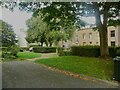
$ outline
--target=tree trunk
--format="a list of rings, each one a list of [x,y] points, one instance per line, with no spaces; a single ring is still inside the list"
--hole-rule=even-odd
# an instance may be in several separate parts
[[[104,6],[104,10],[102,11],[104,11],[103,16],[103,22],[102,24],[101,18],[100,14],[101,16],[101,14],[99,10],[99,4],[97,2],[93,2],[94,6],[95,14],[96,21],[96,25],[98,29],[100,37],[100,54],[101,58],[105,58],[105,59],[109,58],[109,51],[108,44],[108,40],[107,33],[108,35],[107,30],[107,26],[108,12],[109,8],[111,3],[106,2]]]
[[[41,48],[43,46],[43,42],[41,42]]]
[[[99,29],[100,41],[100,54],[101,58],[108,58],[109,56],[109,51],[108,44],[107,31],[107,27],[101,27],[101,29]]]
[[[50,48],[52,46],[52,42],[50,42]]]

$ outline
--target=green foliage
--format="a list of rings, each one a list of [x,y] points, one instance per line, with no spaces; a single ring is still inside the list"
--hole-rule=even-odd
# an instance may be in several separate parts
[[[56,52],[56,47],[43,47],[37,46],[39,47],[33,47],[33,51],[37,53],[51,53]]]
[[[58,51],[58,55],[61,56],[68,56],[72,55],[72,52],[64,49],[63,47],[59,47],[57,49]]]
[[[98,46],[73,46],[71,49],[72,55],[80,56],[93,57],[99,57],[100,55],[100,47]],[[119,48],[120,47],[109,47],[109,53],[111,57],[116,57],[116,53]]]
[[[113,61],[111,60],[107,60],[107,61],[102,59],[90,57],[86,57],[70,56],[63,56],[55,58],[51,58],[36,60],[35,62],[44,64],[49,66],[52,67],[67,71],[73,72],[74,73],[81,74],[94,77],[106,80],[111,80],[113,77]]]
[[[116,56],[120,56],[120,48],[119,48],[116,53]]]
[[[20,47],[17,45],[13,45],[11,48],[11,55],[15,57],[17,57],[18,51],[19,53]]]
[[[20,47],[20,51],[23,52],[24,51],[28,51],[30,49],[27,47]]]
[[[19,46],[15,45],[10,46],[12,47],[4,47],[4,49],[2,49],[2,58],[7,59],[13,59],[17,58],[17,55],[20,49],[19,50]]]
[[[71,56],[72,55],[71,51],[61,51],[63,52],[59,52],[59,56]]]
[[[73,55],[82,56],[92,57],[96,57],[100,56],[100,50],[98,46],[73,46],[71,49]]]
[[[1,20],[0,21],[0,42],[3,42],[1,43],[0,43],[1,45],[0,46],[7,47],[9,47],[15,44],[16,42],[17,44],[16,36],[12,28],[12,26],[5,22]]]
[[[27,35],[26,39],[28,43],[33,43],[38,42],[36,43],[40,42],[42,45],[44,41],[45,43],[46,41],[46,35],[50,34],[49,33],[49,29],[46,23],[44,22],[43,22],[41,14],[38,15],[40,16],[30,18],[27,22],[28,23],[26,23],[29,29],[27,31]]]

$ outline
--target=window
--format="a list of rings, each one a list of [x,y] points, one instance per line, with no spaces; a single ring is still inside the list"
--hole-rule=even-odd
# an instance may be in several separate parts
[[[98,42],[96,42],[96,45],[98,45]]]
[[[91,42],[92,40],[92,33],[89,33],[89,36]]]
[[[111,46],[115,46],[115,41],[111,41]]]
[[[84,32],[83,37],[83,39],[86,39],[86,34]]]
[[[78,35],[76,35],[76,43],[78,43],[79,42]]]
[[[92,42],[90,42],[90,45],[92,45]]]
[[[115,37],[115,31],[111,31],[111,37]]]
[[[86,45],[86,42],[83,42],[83,45]]]

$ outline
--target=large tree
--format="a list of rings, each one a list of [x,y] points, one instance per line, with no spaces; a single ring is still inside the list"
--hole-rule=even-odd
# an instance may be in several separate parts
[[[109,56],[108,42],[108,38],[107,34],[108,35],[107,31],[107,27],[110,26],[115,26],[120,25],[119,15],[120,9],[120,3],[118,2],[94,2],[90,3],[86,3],[86,5],[85,5],[87,9],[89,15],[94,15],[96,20],[96,28],[98,29],[100,37],[100,53],[102,58],[108,58]],[[92,12],[89,12],[90,11]]]
[[[46,23],[44,22],[43,21],[41,17],[41,15],[36,16],[38,17],[33,17],[28,20],[26,24],[27,24],[28,27],[26,40],[30,43],[34,43],[35,42],[39,43],[40,41],[40,45],[43,46],[43,43],[46,42],[46,35],[50,32],[48,31],[49,29]]]
[[[1,46],[6,47],[12,47],[10,46],[15,45],[16,42],[17,44],[16,36],[13,30],[12,26],[5,22],[1,20],[0,21],[0,41],[1,43],[2,41]]]
[[[35,17],[30,18],[27,22],[27,25],[28,27],[26,40],[30,43],[34,43],[35,42],[39,43],[39,41],[42,47],[44,42],[45,44],[46,42],[47,47],[49,43],[49,46],[52,46],[53,42],[56,46],[60,40],[66,40],[70,39],[75,29],[73,25],[69,26],[70,27],[65,26],[58,29],[54,28],[51,28],[51,24],[48,25],[47,23],[42,20],[45,19],[41,17],[43,16],[39,13],[41,12],[38,13],[40,14]]]
[[[98,1],[100,2],[65,2],[67,3],[61,2],[55,2],[51,3],[51,2],[44,3],[44,5],[46,7],[41,7],[43,4],[38,2],[39,3],[34,3],[28,2],[30,3],[23,3],[25,2],[20,3],[21,9],[27,9],[23,7],[28,7],[27,10],[29,11],[30,9],[35,12],[39,11],[38,8],[43,8],[42,10],[43,14],[44,12],[46,17],[44,20],[50,24],[51,24],[52,27],[50,28],[60,28],[61,23],[63,27],[64,26],[69,26],[74,23],[77,19],[76,20],[75,15],[78,16],[95,16],[96,20],[96,28],[98,29],[100,37],[100,50],[101,56],[102,58],[106,58],[109,57],[108,43],[107,36],[107,26],[115,26],[120,24],[119,16],[120,8],[120,2],[102,2]],[[62,20],[57,23],[56,24],[57,19],[61,19]],[[37,15],[36,12],[35,15]],[[35,7],[32,7],[33,6]],[[63,24],[64,23],[66,24]]]
[[[101,58],[108,58],[109,56],[108,40],[107,35],[108,35],[107,31],[107,27],[110,26],[115,26],[120,25],[119,15],[120,9],[120,3],[118,2],[76,2],[78,3],[71,2],[73,3],[67,2],[66,3],[60,2],[53,2],[53,3],[49,5],[42,9],[42,13],[44,14],[44,13],[46,14],[47,12],[47,15],[45,15],[45,21],[46,21],[50,24],[54,24],[51,26],[55,26],[53,27],[60,25],[64,27],[64,25],[69,27],[71,25],[75,23],[75,19],[77,22],[81,20],[75,18],[78,16],[95,16],[96,22],[96,28],[98,29],[100,37],[100,50]],[[60,20],[57,24],[56,22],[56,19],[60,19],[61,21]],[[82,22],[83,21],[79,22],[82,23]],[[36,15],[36,12],[35,13]]]

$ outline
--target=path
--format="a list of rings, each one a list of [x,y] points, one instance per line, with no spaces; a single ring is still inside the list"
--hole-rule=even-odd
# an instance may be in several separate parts
[[[26,59],[30,61],[35,61],[35,60],[47,58],[58,57],[57,53],[41,53],[42,56],[37,58],[31,59]]]
[[[2,65],[2,71],[3,79],[2,77],[3,88],[113,88],[115,87],[105,83],[100,83],[100,82],[98,83],[80,79],[65,75],[61,73],[52,71],[50,70],[47,69],[49,68],[42,66],[44,65],[39,64],[29,61],[13,61],[9,62],[4,62]]]

